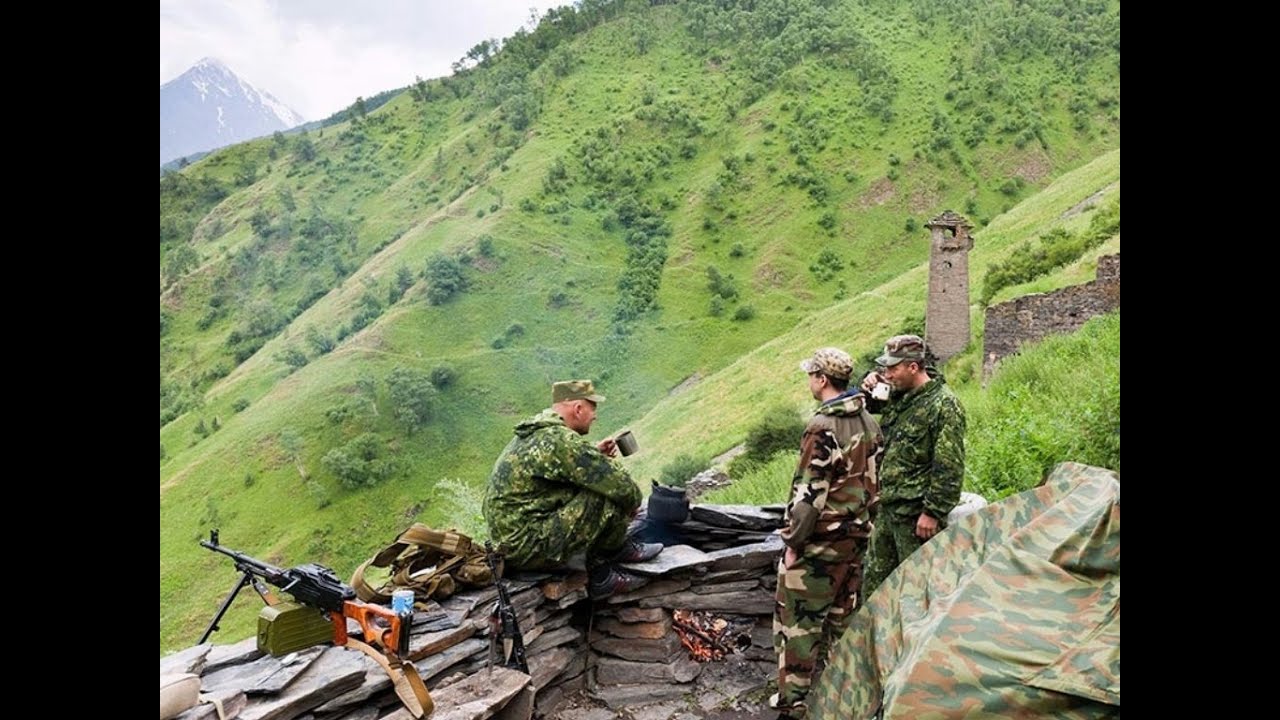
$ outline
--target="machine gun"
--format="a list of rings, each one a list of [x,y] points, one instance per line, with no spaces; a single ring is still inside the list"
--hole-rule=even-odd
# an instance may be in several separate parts
[[[415,719],[430,714],[434,706],[418,672],[408,658],[412,611],[402,616],[387,608],[358,600],[354,589],[343,583],[330,568],[313,563],[282,569],[221,545],[217,530],[212,530],[208,541],[200,541],[201,546],[232,558],[242,577],[224,601],[199,641],[203,644],[218,627],[220,621],[241,589],[251,585],[267,605],[259,616],[258,649],[276,656],[328,641],[336,645],[360,650],[379,663],[391,678],[398,695]],[[365,642],[348,637],[346,621],[349,617],[360,626]],[[297,603],[282,603],[266,583],[291,594]],[[317,627],[316,610],[328,617],[328,633]],[[381,651],[370,646],[369,642],[376,644]]]
[[[492,544],[485,542],[486,561],[492,573],[498,593],[498,599],[490,616],[491,626],[491,639],[497,638],[501,640],[503,647],[503,666],[517,669],[526,674],[530,674],[526,659],[522,636],[514,608],[511,602],[505,583],[496,565]]]

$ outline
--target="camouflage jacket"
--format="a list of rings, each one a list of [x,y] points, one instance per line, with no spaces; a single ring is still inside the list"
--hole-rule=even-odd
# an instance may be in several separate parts
[[[500,455],[492,471],[483,503],[483,512],[493,540],[498,544],[520,547],[537,540],[542,521],[553,515],[584,491],[600,494],[629,513],[640,505],[641,493],[624,468],[603,454],[592,444],[565,425],[561,417],[550,408],[519,424],[515,427],[515,436]]]
[[[878,492],[874,456],[882,440],[878,423],[864,407],[865,394],[853,391],[823,403],[806,426],[791,491],[782,538],[788,546],[799,549],[809,542],[826,538],[865,537],[870,534],[872,515]]]
[[[964,472],[966,417],[958,399],[940,374],[931,373],[932,381],[905,393],[894,393],[884,407],[880,422],[885,436],[885,447],[879,469],[882,505],[901,517],[916,515],[923,511],[944,523],[949,512],[958,504]]]

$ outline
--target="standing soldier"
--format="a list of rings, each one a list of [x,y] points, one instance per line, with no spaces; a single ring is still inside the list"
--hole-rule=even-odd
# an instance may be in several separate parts
[[[821,348],[799,365],[808,375],[808,387],[814,399],[821,402],[804,433],[782,534],[786,549],[779,565],[774,622],[774,644],[779,656],[778,692],[769,702],[785,718],[802,718],[806,711],[805,701],[815,668],[846,627],[851,613],[860,605],[863,555],[866,550],[877,492],[874,455],[881,438],[877,423],[864,406],[865,395],[848,386],[853,364],[849,354],[835,348]]]
[[[881,421],[885,436],[885,448],[880,466],[881,504],[868,558],[866,593],[870,594],[906,557],[945,527],[948,513],[958,504],[964,471],[965,412],[940,372],[927,366],[925,342],[917,335],[901,335],[888,339],[877,362],[883,369],[866,375],[861,386],[870,392],[877,383],[887,383],[892,390],[887,403],[871,400],[870,409],[874,412],[884,405]]]
[[[595,419],[597,404],[603,401],[589,379],[553,383],[551,407],[516,426],[514,437],[493,466],[482,509],[492,537],[510,566],[517,569],[587,568],[590,572],[592,594],[598,597],[634,589],[645,583],[643,578],[616,570],[612,563],[645,561],[659,554],[663,545],[638,543],[626,536],[628,524],[638,509],[642,494],[625,469],[613,459],[617,452],[615,441],[607,438],[594,445],[583,439]]]

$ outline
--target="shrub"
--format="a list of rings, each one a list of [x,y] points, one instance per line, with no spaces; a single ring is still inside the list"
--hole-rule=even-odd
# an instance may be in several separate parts
[[[432,418],[437,391],[429,376],[421,371],[397,365],[389,374],[386,381],[392,406],[396,417],[405,425],[410,434]]]
[[[341,447],[332,449],[322,459],[322,464],[339,479],[344,487],[352,489],[374,485],[388,478],[393,474],[395,467],[394,461],[387,455],[384,441],[376,433],[363,433]]]
[[[682,454],[675,458],[661,469],[659,480],[662,484],[674,487],[684,487],[689,480],[709,466],[709,461],[705,458]]]
[[[432,370],[430,374],[430,382],[437,390],[442,390],[454,384],[457,377],[457,372],[452,366],[446,365],[439,365]]]
[[[765,463],[774,455],[781,452],[796,453],[806,425],[793,406],[776,405],[766,410],[756,423],[749,428],[745,441],[746,451],[731,463],[731,475],[736,476],[751,466]]]
[[[443,304],[459,293],[466,289],[467,285],[463,272],[461,263],[457,260],[437,252],[428,260],[424,277],[428,283],[427,298],[429,303],[433,305]]]

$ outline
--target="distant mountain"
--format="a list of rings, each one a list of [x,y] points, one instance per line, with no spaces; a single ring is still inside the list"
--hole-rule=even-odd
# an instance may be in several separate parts
[[[304,122],[302,117],[270,94],[256,88],[236,75],[221,62],[213,58],[205,58],[177,78],[160,86],[160,164],[198,152],[208,151],[296,126]]]

